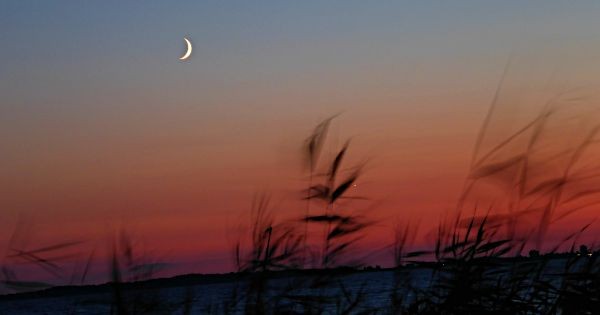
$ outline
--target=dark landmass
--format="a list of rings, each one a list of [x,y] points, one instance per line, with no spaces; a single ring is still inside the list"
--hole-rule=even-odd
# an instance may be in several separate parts
[[[243,282],[248,280],[257,273],[243,272],[232,272],[221,274],[192,274],[180,275],[168,278],[159,278],[141,281],[117,283],[121,290],[130,291],[184,287],[222,283]],[[74,285],[58,286],[36,291],[0,295],[0,301],[21,300],[41,298],[49,298],[69,296],[104,294],[112,294],[116,284],[112,282],[95,285]],[[266,275],[271,279],[279,279],[293,277],[326,276],[341,276],[360,273],[393,271],[397,268],[383,268],[379,266],[367,266],[362,268],[348,267],[341,267],[330,269],[299,269],[275,271],[266,271],[261,274]],[[581,255],[578,253],[554,253],[541,255],[534,253],[530,256],[486,258],[485,261],[499,264],[543,260],[557,260]],[[405,264],[402,269],[428,268],[443,269],[445,265],[453,263],[449,261],[444,263],[438,262],[414,261]],[[597,251],[593,255],[600,255]]]
[[[221,274],[193,274],[181,275],[168,278],[160,278],[136,282],[118,283],[120,289],[133,291],[138,290],[157,289],[177,287],[186,287],[190,286],[244,281],[253,276],[253,273],[232,273]],[[115,283],[107,282],[107,283],[95,285],[76,285],[58,286],[36,291],[19,293],[13,293],[4,295],[0,295],[0,301],[41,298],[71,296],[95,294],[109,294],[113,292]],[[300,270],[266,271],[271,279],[304,276],[335,275],[339,276],[356,273],[390,270],[392,269],[369,267],[358,269],[350,267],[342,267],[333,269],[304,269]]]

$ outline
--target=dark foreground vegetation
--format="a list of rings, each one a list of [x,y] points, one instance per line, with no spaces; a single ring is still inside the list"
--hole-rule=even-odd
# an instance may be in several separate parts
[[[147,281],[164,265],[137,252],[130,239],[122,233],[112,244],[110,283],[102,286],[57,288],[21,296],[21,298],[100,291],[110,296],[105,312],[113,314],[190,314],[194,313],[237,314],[597,314],[600,309],[600,262],[594,246],[582,247],[579,238],[594,222],[585,224],[558,240],[546,241],[552,229],[569,215],[598,204],[600,168],[593,163],[597,157],[593,155],[599,124],[577,129],[569,138],[569,144],[552,147],[551,130],[575,119],[579,128],[589,119],[589,112],[573,111],[572,96],[565,92],[549,101],[538,116],[495,144],[485,147],[486,132],[497,104],[493,104],[476,144],[470,170],[455,210],[440,220],[429,247],[415,247],[415,239],[421,235],[417,224],[408,220],[397,222],[394,238],[388,247],[393,256],[394,267],[383,270],[365,268],[359,244],[376,222],[367,205],[364,211],[350,211],[349,203],[370,202],[365,197],[352,195],[352,188],[362,174],[364,163],[346,165],[351,143],[347,142],[330,156],[322,154],[333,117],[320,123],[304,143],[308,186],[301,194],[306,210],[290,218],[277,219],[266,195],[257,195],[253,203],[249,228],[232,249],[238,273],[216,276],[189,276]],[[19,260],[36,265],[51,274],[63,275],[60,265],[49,258],[80,243],[67,243],[30,251],[12,248],[3,265],[3,284],[12,290],[41,288],[44,284],[19,280],[10,263]],[[371,282],[355,280],[349,285],[348,276],[355,273],[384,274],[390,285],[385,291],[385,298],[374,301],[372,292],[379,289]],[[230,283],[226,295],[210,301],[190,288],[210,281]],[[89,262],[73,273],[73,284],[84,283],[90,267]],[[176,297],[166,297],[162,289],[170,286],[182,288]],[[84,305],[73,305],[69,312],[76,313],[91,307]],[[1,301],[18,298],[10,295]]]

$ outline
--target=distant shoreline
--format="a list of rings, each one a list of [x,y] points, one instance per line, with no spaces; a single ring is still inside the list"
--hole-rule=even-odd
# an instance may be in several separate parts
[[[187,274],[164,278],[159,278],[141,281],[117,283],[120,288],[127,291],[184,287],[244,281],[259,273],[232,272],[217,274]],[[112,281],[103,284],[89,285],[61,285],[35,291],[12,293],[0,295],[0,302],[5,301],[63,297],[68,296],[77,296],[103,294],[111,294],[116,286]],[[271,279],[278,279],[296,276],[308,276],[331,275],[339,276],[373,272],[387,272],[397,270],[399,268],[388,268],[367,266],[359,268],[349,267],[342,267],[330,269],[297,269],[274,271],[265,271]],[[558,260],[575,256],[574,252],[559,254],[544,255],[537,257],[517,257],[493,258],[499,262],[531,261],[538,260]],[[441,263],[421,261],[405,264],[401,269],[409,270],[413,269],[432,268]]]

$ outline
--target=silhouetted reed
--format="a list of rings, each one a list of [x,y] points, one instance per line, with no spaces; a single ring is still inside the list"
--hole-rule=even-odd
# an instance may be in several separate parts
[[[7,254],[4,257],[1,265],[2,273],[2,278],[1,282],[7,290],[15,292],[21,292],[44,289],[52,286],[54,284],[43,281],[22,280],[19,274],[34,274],[38,273],[41,278],[45,274],[44,278],[53,279],[60,283],[66,281],[66,279],[76,277],[76,273],[69,268],[69,261],[79,256],[78,249],[83,242],[78,240],[72,240],[31,248],[22,240],[30,227],[27,221],[23,221],[18,224],[9,241]]]
[[[574,255],[572,249],[580,236],[591,223],[568,235],[554,245],[547,254],[536,258],[522,258],[521,254],[527,246],[549,245],[544,239],[552,225],[578,210],[598,204],[598,189],[592,189],[581,182],[596,179],[595,169],[581,163],[584,156],[595,142],[598,127],[593,127],[573,141],[574,145],[559,148],[556,153],[545,153],[544,135],[551,119],[560,120],[557,113],[565,106],[556,98],[547,103],[536,118],[485,151],[480,147],[490,120],[488,115],[477,140],[470,172],[454,213],[438,226],[436,242],[431,250],[404,253],[408,231],[400,230],[395,243],[395,263],[409,260],[419,268],[430,271],[429,285],[418,288],[409,283],[410,272],[396,271],[396,287],[403,286],[409,290],[394,290],[390,309],[397,313],[424,314],[557,314],[592,314],[598,300],[595,295],[598,266],[595,256],[583,257]],[[500,187],[500,202],[491,203],[481,215],[468,209],[471,205],[481,212],[475,191],[477,186]],[[553,255],[567,242],[572,242],[571,253],[560,256]],[[518,222],[529,222],[536,214],[540,221],[532,228],[525,228]],[[514,144],[517,140],[526,143],[521,149],[515,149]],[[564,268],[563,273],[556,272],[557,265]],[[434,261],[426,262],[422,260],[432,256]],[[494,112],[494,103],[489,115]],[[586,199],[582,205],[576,203]]]
[[[197,313],[242,314],[595,314],[600,307],[599,253],[582,246],[576,251],[580,238],[594,222],[588,222],[557,240],[548,241],[547,236],[557,224],[573,213],[600,203],[600,169],[590,157],[600,127],[595,126],[579,132],[569,139],[568,145],[554,146],[549,130],[578,115],[562,116],[571,108],[562,99],[573,100],[571,96],[559,95],[548,102],[535,117],[484,150],[484,144],[493,115],[497,112],[496,96],[477,139],[469,171],[455,208],[443,217],[432,233],[436,238],[430,245],[417,241],[423,233],[415,222],[403,217],[395,228],[390,247],[393,264],[392,269],[369,271],[390,278],[391,287],[369,287],[366,281],[354,286],[349,285],[348,277],[360,273],[365,262],[358,258],[355,251],[369,252],[358,245],[375,221],[371,213],[350,211],[347,201],[365,198],[352,194],[352,189],[362,176],[363,164],[347,166],[351,146],[348,140],[329,156],[323,153],[334,116],[319,123],[305,142],[303,156],[308,167],[308,186],[301,193],[305,211],[281,218],[284,212],[272,206],[268,194],[257,195],[252,204],[247,232],[240,237],[233,250],[237,273],[232,277],[231,294],[215,302],[198,295],[190,285],[176,302],[166,299],[156,287],[129,287],[132,282],[142,283],[155,277],[165,264],[144,253],[128,234],[121,230],[111,241],[108,260],[111,286],[110,314],[192,314]],[[46,288],[52,284],[19,279],[15,264],[20,261],[34,266],[52,277],[68,278],[68,273],[60,261],[73,255],[72,251],[82,245],[78,240],[25,249],[12,242],[2,264],[3,286],[15,291]],[[97,254],[95,249],[81,253],[82,266],[70,275],[71,283],[85,283]],[[374,305],[373,292],[381,289],[383,298]],[[85,306],[73,305],[72,313]],[[529,258],[523,255],[529,249]]]
[[[110,256],[111,281],[113,298],[110,313],[119,315],[136,314],[170,314],[174,310],[179,308],[179,306],[170,305],[169,302],[161,298],[159,289],[153,288],[140,288],[136,290],[124,290],[123,283],[133,283],[151,279],[159,272],[166,267],[165,263],[158,261],[144,252],[140,251],[129,235],[124,230],[120,230],[111,245]],[[191,302],[186,296],[184,305]]]
[[[360,175],[361,167],[357,166],[346,169],[342,168],[349,145],[348,141],[329,162],[321,154],[333,116],[319,124],[305,143],[306,156],[309,172],[309,185],[305,199],[307,203],[306,213],[299,219],[291,218],[277,222],[269,207],[269,198],[265,196],[256,197],[251,212],[250,243],[248,249],[244,249],[241,241],[235,247],[235,254],[238,271],[250,275],[246,280],[244,300],[244,313],[251,314],[307,313],[321,313],[328,308],[335,307],[348,314],[361,305],[363,296],[362,292],[349,292],[333,273],[323,273],[313,276],[305,274],[289,276],[286,284],[279,281],[275,286],[272,276],[275,270],[297,270],[311,266],[328,269],[350,264],[354,267],[360,266],[360,262],[345,255],[357,241],[361,239],[364,231],[372,222],[362,215],[357,215],[337,205],[339,200],[349,198],[348,193]],[[334,284],[345,294],[336,297],[326,290]],[[322,237],[314,237],[307,233],[314,230],[323,232]],[[316,212],[309,206],[313,202],[318,203],[320,211]],[[324,165],[325,172],[320,170],[319,164]]]

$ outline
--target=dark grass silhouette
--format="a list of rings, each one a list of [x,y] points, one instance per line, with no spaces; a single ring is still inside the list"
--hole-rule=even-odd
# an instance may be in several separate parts
[[[348,195],[349,190],[358,178],[361,170],[361,166],[354,166],[346,170],[341,169],[348,150],[349,142],[344,145],[326,166],[326,171],[318,172],[317,165],[323,158],[320,154],[332,117],[319,124],[312,135],[306,141],[306,159],[309,165],[309,184],[305,199],[307,203],[306,213],[299,218],[293,218],[281,223],[276,223],[268,207],[269,201],[266,196],[259,196],[255,200],[252,212],[250,243],[250,248],[244,252],[240,241],[234,249],[239,272],[252,274],[246,288],[244,312],[248,314],[301,313],[321,313],[329,307],[333,306],[345,313],[349,313],[360,306],[364,295],[360,292],[349,292],[334,274],[321,273],[313,277],[302,276],[291,278],[288,284],[273,289],[270,277],[272,270],[292,270],[313,266],[323,269],[336,268],[342,266],[356,268],[362,266],[359,261],[344,261],[345,255],[362,237],[365,230],[372,222],[362,216],[350,213],[337,203],[340,199],[354,198]],[[338,287],[340,295],[332,295],[325,292],[333,283]],[[309,231],[323,231],[322,237],[310,237]],[[311,202],[316,203],[321,210],[315,213],[311,212]],[[344,172],[349,174],[342,177]]]
[[[72,240],[40,246],[28,246],[28,235],[27,230],[31,228],[30,223],[28,219],[21,219],[17,225],[10,238],[8,244],[7,252],[3,258],[1,266],[2,274],[1,282],[5,290],[16,292],[23,292],[48,288],[52,286],[50,282],[23,280],[20,275],[28,273],[32,269],[37,271],[52,279],[61,280],[71,278],[70,283],[76,283],[78,278],[85,282],[87,270],[78,275],[77,270],[69,270],[64,262],[78,256],[78,249],[85,242],[78,240]],[[30,267],[24,270],[23,266]]]
[[[415,240],[422,232],[415,222],[398,223],[390,245],[394,266],[391,270],[392,284],[387,297],[376,304],[371,301],[373,288],[367,285],[349,286],[346,277],[365,266],[356,253],[370,226],[376,223],[369,211],[351,212],[347,204],[365,197],[352,195],[352,187],[361,177],[364,164],[346,166],[351,147],[349,140],[330,156],[323,155],[329,128],[336,116],[330,117],[318,125],[304,143],[304,157],[307,162],[308,184],[300,199],[307,205],[303,212],[288,218],[279,218],[266,193],[257,195],[252,204],[248,233],[242,236],[232,250],[238,273],[231,275],[231,293],[217,302],[204,300],[191,286],[176,301],[164,299],[159,288],[143,285],[166,265],[142,252],[125,232],[121,231],[110,243],[110,307],[107,312],[113,314],[454,314],[595,314],[600,306],[600,285],[598,253],[586,247],[576,251],[580,237],[594,222],[589,222],[557,241],[546,240],[550,230],[571,214],[600,203],[599,166],[594,164],[593,147],[597,142],[598,126],[592,126],[570,138],[569,145],[548,149],[552,143],[549,131],[554,126],[577,116],[561,114],[571,109],[572,94],[564,93],[550,100],[535,118],[485,149],[483,144],[493,115],[497,110],[496,97],[477,139],[469,172],[455,210],[442,219],[434,232],[435,240],[428,248],[415,248]],[[2,265],[2,285],[12,291],[43,289],[52,284],[20,280],[14,266],[17,261],[31,265],[56,278],[69,278],[72,284],[85,284],[96,250],[79,250],[85,264],[70,273],[59,262],[73,255],[73,249],[85,249],[86,242],[68,241],[35,248],[23,248],[13,241]],[[493,190],[495,200],[480,202],[481,191],[488,193]],[[85,309],[86,305],[73,305],[67,314]],[[140,283],[135,290],[131,289],[130,282]],[[522,254],[535,248],[528,258]]]
[[[472,166],[454,214],[450,214],[438,227],[436,241],[432,249],[413,252],[406,251],[417,232],[413,225],[399,226],[393,247],[396,266],[395,283],[388,304],[374,309],[367,307],[360,289],[352,299],[342,283],[338,282],[337,294],[346,298],[348,309],[331,300],[311,297],[311,307],[301,311],[345,313],[352,312],[427,314],[471,314],[492,313],[505,314],[558,313],[563,314],[586,313],[592,314],[597,305],[598,265],[596,256],[576,256],[573,250],[579,237],[592,223],[586,224],[580,229],[566,236],[547,252],[554,253],[571,241],[570,254],[558,260],[550,254],[534,259],[521,258],[524,249],[533,246],[547,245],[545,238],[552,225],[578,210],[598,204],[598,190],[580,184],[581,180],[598,178],[587,165],[579,165],[583,156],[596,141],[597,127],[593,127],[571,146],[554,155],[540,157],[539,151],[548,122],[565,106],[555,99],[547,104],[536,118],[484,153],[479,147],[487,127],[487,122],[482,128],[475,150]],[[371,223],[363,217],[348,215],[335,209],[336,201],[344,195],[359,176],[361,167],[357,168],[338,183],[337,174],[348,148],[347,142],[332,160],[327,171],[321,174],[324,182],[315,184],[314,164],[318,159],[316,139],[325,139],[330,118],[318,126],[308,141],[308,159],[311,163],[311,180],[306,199],[322,201],[324,209],[323,213],[307,215],[302,223],[325,225],[325,235],[319,252],[310,256],[320,258],[320,268],[331,268],[344,254],[344,250],[360,239],[360,233]],[[468,209],[468,201],[477,186],[482,183],[495,185],[500,180],[505,203],[500,210],[491,204],[481,215],[481,208]],[[428,286],[417,286],[413,284],[410,271],[402,266],[406,262],[430,271],[431,278]],[[521,219],[529,221],[536,216],[540,219],[534,229],[524,230],[519,225]],[[542,178],[538,174],[552,162],[554,176]],[[526,142],[524,149],[518,152],[507,150],[517,140]],[[336,283],[336,278],[319,279],[331,286]],[[564,270],[559,273],[554,271],[557,263]],[[338,234],[345,239],[336,243]],[[557,158],[563,159],[560,163],[554,163]],[[585,198],[585,204],[576,204]]]
[[[111,283],[113,296],[113,300],[110,310],[110,314],[169,314],[180,308],[185,308],[189,302],[186,296],[180,305],[170,305],[166,300],[161,298],[159,290],[155,288],[144,288],[143,290],[131,291],[127,291],[123,289],[122,284],[125,283],[137,282],[152,279],[156,273],[165,268],[166,264],[155,260],[144,252],[138,252],[137,248],[129,235],[122,229],[115,238],[111,245],[110,256]]]

